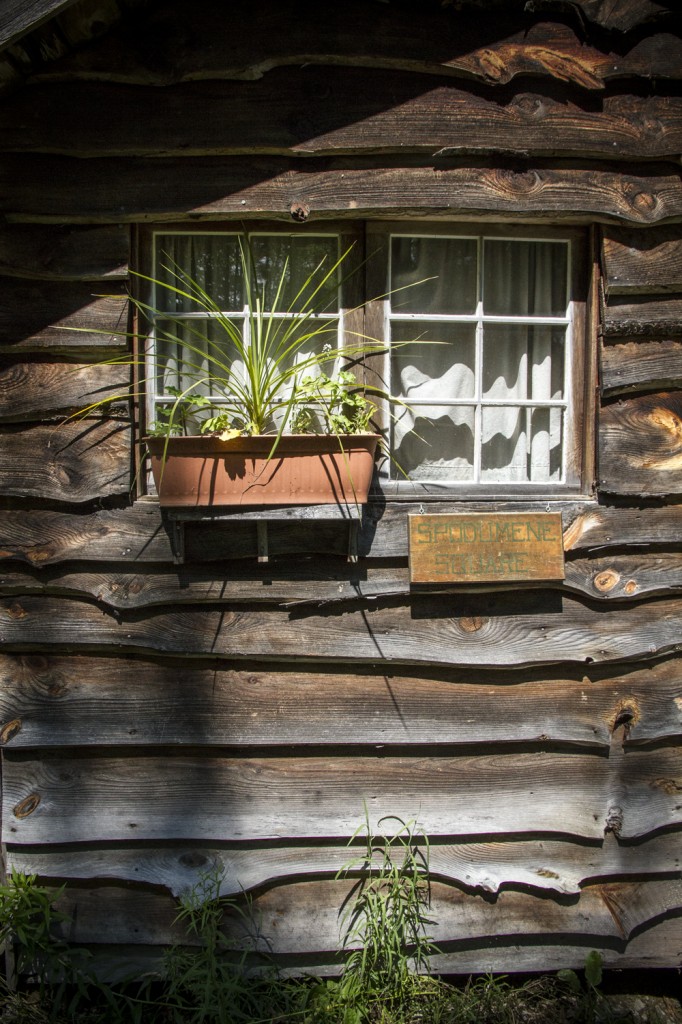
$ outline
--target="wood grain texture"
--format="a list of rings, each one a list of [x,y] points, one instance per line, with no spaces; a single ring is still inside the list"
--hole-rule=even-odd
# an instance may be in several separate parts
[[[623,494],[656,494],[669,495],[682,493],[682,391],[638,396],[603,406],[600,412],[599,427],[600,448],[599,455],[599,470],[600,486],[604,491]]]
[[[93,500],[100,497],[128,494],[131,486],[130,424],[111,420],[88,419],[51,425],[35,426],[19,431],[6,428],[0,433],[0,478],[3,494],[29,498],[42,498],[73,503]]]
[[[79,882],[112,880],[159,886],[178,896],[196,886],[207,871],[221,872],[220,893],[224,896],[235,896],[250,890],[296,878],[319,876],[333,878],[358,850],[345,844],[319,844],[292,843],[285,847],[275,844],[206,846],[201,844],[128,845],[120,843],[90,849],[79,844],[66,848],[10,846],[6,850],[7,866],[38,876],[47,883],[57,879]],[[655,878],[680,872],[680,833],[671,831],[635,844],[620,844],[610,833],[601,844],[593,845],[550,839],[486,842],[477,840],[456,844],[431,839],[429,865],[432,879],[463,885],[468,891],[497,892],[505,888],[522,886],[537,893],[576,894],[590,881]]]
[[[97,46],[72,55],[39,73],[41,78],[113,80],[130,84],[164,85],[200,79],[257,79],[277,66],[307,64],[383,67],[416,73],[441,74],[478,79],[491,84],[505,84],[518,75],[542,76],[572,82],[586,89],[601,89],[607,81],[636,76],[679,79],[681,71],[679,36],[661,31],[632,41],[627,50],[593,46],[577,25],[543,20],[541,11],[532,22],[498,7],[495,12],[496,35],[483,35],[480,14],[463,5],[455,12],[423,8],[416,19],[409,10],[393,6],[387,10],[356,2],[346,3],[342,9],[331,7],[320,20],[317,8],[309,3],[289,3],[285,9],[269,3],[232,3],[232,17],[242,28],[237,36],[220,3],[204,4],[194,12],[192,34],[183,31],[183,13],[176,0],[139,17],[134,32],[124,27],[115,30]]]
[[[84,647],[111,651],[281,660],[343,660],[350,663],[458,665],[462,667],[506,667],[574,661],[588,664],[641,659],[681,650],[682,602],[678,599],[661,599],[622,608],[615,604],[600,607],[546,591],[522,591],[515,595],[505,594],[413,597],[409,604],[370,602],[337,610],[288,612],[277,609],[234,607],[219,609],[189,608],[110,615],[93,604],[67,599],[35,597],[9,598],[0,602],[0,641],[12,649],[37,650]]]
[[[398,815],[405,821],[416,817],[428,835],[446,837],[503,836],[601,839],[609,830],[628,840],[682,824],[682,808],[679,798],[682,752],[678,746],[630,752],[614,761],[598,755],[537,752],[414,756],[360,755],[235,757],[176,754],[75,755],[3,750],[3,843],[46,844],[144,840],[240,841],[350,838],[362,818],[365,803],[372,830],[383,815]]]
[[[0,559],[20,560],[38,568],[75,560],[96,563],[116,562],[120,573],[129,564],[172,563],[171,544],[157,503],[138,500],[132,507],[86,514],[42,510],[0,511]],[[621,507],[569,501],[551,504],[562,511],[564,526],[564,547],[567,552],[596,552],[627,545],[636,549],[652,545],[669,546],[678,544],[682,531],[682,506]],[[366,506],[359,536],[360,555],[403,560],[407,555],[407,514],[415,508],[411,504],[391,505],[371,502]],[[254,559],[256,554],[255,522],[260,513],[254,511],[253,518],[223,526],[192,527],[195,537],[189,536],[189,564],[225,559]],[[296,524],[284,521],[269,524],[269,537],[276,542],[274,550],[279,556],[323,551],[344,557],[347,549],[347,527],[342,524]],[[485,511],[489,506],[484,502],[461,504],[434,501],[422,503],[426,512],[465,510]],[[297,573],[291,572],[292,594],[296,594],[296,580],[305,579],[305,569],[299,561]],[[370,585],[366,590],[362,562],[358,570],[362,595],[376,596]],[[119,596],[122,602],[133,602],[136,586]],[[519,502],[516,508],[538,510],[538,502]],[[254,577],[267,587],[270,577],[265,569]],[[498,508],[511,510],[513,503],[498,503]],[[338,585],[349,577],[347,565]],[[98,600],[105,600],[106,591],[98,591]],[[273,562],[272,579],[277,580],[277,569]],[[196,575],[179,579],[197,580]],[[229,576],[225,583],[229,594]],[[235,569],[237,581],[242,577]],[[342,591],[343,598],[351,593]]]
[[[34,29],[46,20],[52,17],[75,2],[75,0],[4,0],[2,15],[0,19],[0,47],[5,48],[26,33]]]
[[[45,83],[10,96],[0,109],[0,126],[4,152],[60,154],[79,157],[190,156],[258,153],[312,155],[411,153],[460,155],[481,152],[541,157],[562,156],[625,161],[676,158],[682,149],[682,97],[609,95],[599,104],[585,103],[582,95],[561,89],[488,96],[443,80],[367,68],[305,67],[272,71],[259,82],[196,82],[164,88],[161,104],[157,89],[102,83]],[[102,109],[109,113],[104,121],[98,116]]]
[[[447,953],[432,958],[431,966],[433,973],[467,975],[482,972],[509,974],[567,968],[584,969],[586,950],[582,937],[556,944],[549,944],[546,939],[524,943],[517,937],[516,942],[501,946],[493,937],[488,945],[469,948],[465,940]],[[600,952],[605,966],[617,969],[668,968],[682,958],[682,920],[673,914],[632,937],[625,948],[613,949],[601,946]],[[102,944],[95,948],[88,967],[97,975],[113,983],[125,980],[135,972],[155,972],[162,968],[162,959],[158,947]],[[282,976],[319,975],[326,977],[337,974],[339,970],[338,960],[328,952],[318,954],[313,958],[294,955],[274,957],[274,961]]]
[[[446,951],[464,943],[486,946],[494,935],[502,946],[518,942],[519,936],[572,941],[587,934],[599,945],[623,950],[631,933],[645,931],[649,922],[678,914],[682,899],[682,883],[673,880],[642,883],[615,883],[585,888],[578,899],[561,905],[526,893],[502,892],[494,900],[473,896],[439,882],[432,883],[429,917],[432,940]],[[339,949],[343,939],[342,907],[352,895],[353,883],[343,879],[336,881],[304,881],[260,893],[252,902],[253,920],[245,921],[236,911],[228,911],[223,919],[226,934],[242,946],[275,953],[308,953]],[[62,936],[77,944],[96,942],[102,938],[102,916],[107,920],[107,940],[118,943],[168,944],[187,941],[191,947],[199,941],[173,922],[178,910],[174,900],[149,893],[135,893],[115,886],[101,890],[67,890],[55,906],[74,921],[60,929]]]
[[[333,605],[356,600],[410,595],[412,590],[406,565],[386,567],[380,564],[349,564],[346,558],[328,553],[323,564],[301,565],[300,558],[281,558],[266,567],[247,559],[213,567],[192,565],[149,567],[140,566],[133,572],[103,566],[100,571],[86,568],[0,568],[0,596],[36,594],[92,598],[111,609],[128,610],[168,604],[235,603],[262,603],[291,608]],[[432,588],[440,593],[503,590],[536,587],[564,590],[600,601],[627,601],[682,592],[682,554],[665,552],[570,560],[565,564],[565,581],[520,584],[498,581],[494,587],[463,584]]]
[[[486,671],[426,668],[417,672],[322,666],[239,664],[212,662],[76,656],[0,655],[0,745],[12,750],[80,746],[231,746],[240,748],[292,744],[299,748],[320,745],[466,745],[485,743],[571,743],[592,748],[609,748],[615,728],[626,727],[625,745],[676,739],[682,732],[682,690],[679,659],[673,658],[647,665]]]
[[[585,217],[646,224],[682,217],[682,181],[673,165],[630,165],[625,173],[609,164],[557,167],[538,161],[514,169],[494,166],[478,158],[465,163],[445,158],[426,168],[404,161],[398,164],[385,157],[380,167],[370,167],[362,160],[347,158],[330,161],[307,158],[303,166],[300,160],[272,157],[156,158],[152,160],[125,158],[79,160],[62,156],[5,154],[0,162],[0,211],[11,222],[34,221],[87,223],[174,219],[187,216],[209,219],[231,214],[278,217],[290,222],[292,203],[308,207],[309,218],[350,216],[356,218],[389,211],[392,216],[428,215],[452,217],[462,213],[538,217],[554,221],[580,221]]]
[[[617,295],[610,298],[603,312],[602,323],[603,334],[607,337],[625,336],[636,337],[640,336],[657,338],[682,335],[682,296],[652,298],[648,296]]]
[[[129,247],[129,228],[117,225],[108,225],[96,227],[65,227],[54,225],[0,225],[0,274],[32,279],[94,281],[98,279],[126,278],[128,271]]]
[[[68,353],[85,349],[126,349],[128,340],[123,336],[127,330],[128,301],[120,285],[110,282],[105,284],[65,282],[29,282],[6,276],[0,283],[2,298],[0,302],[0,354],[44,351]]]
[[[623,340],[603,344],[600,349],[601,363],[601,386],[603,395],[658,390],[679,387],[682,383],[682,337],[657,340]]]
[[[3,366],[0,362],[0,422],[25,422],[44,420],[79,410],[88,405],[121,396],[116,408],[127,414],[129,404],[130,368],[116,366],[64,363],[32,362],[18,362]],[[98,413],[110,412],[112,406],[108,405]]]
[[[604,270],[605,286],[610,294],[682,292],[682,227],[678,224],[641,231],[630,229],[606,228],[602,243],[602,257]]]

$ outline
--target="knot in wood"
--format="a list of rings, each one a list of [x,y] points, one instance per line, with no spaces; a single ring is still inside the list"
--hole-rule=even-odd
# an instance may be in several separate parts
[[[511,80],[512,75],[501,56],[489,49],[483,49],[473,56],[484,78],[497,83],[505,83]]]
[[[631,200],[632,207],[639,213],[647,218],[655,215],[659,201],[657,197],[648,192],[640,191],[635,194]]]
[[[618,702],[611,715],[610,725],[611,733],[615,732],[619,728],[624,726],[627,732],[639,722],[641,716],[640,707],[635,697],[628,697],[622,699]]]
[[[469,633],[473,633],[477,632],[488,622],[487,618],[479,616],[472,616],[470,617],[461,617],[459,620],[459,624],[463,631]]]
[[[512,170],[501,170],[495,173],[496,182],[499,186],[500,190],[510,195],[514,196],[522,193],[527,195],[540,190],[542,183],[538,172],[530,170],[516,172]]]
[[[613,589],[621,579],[620,574],[614,570],[608,569],[597,573],[593,580],[594,587],[599,591],[605,593]]]
[[[293,219],[298,222],[304,222],[307,220],[310,213],[310,208],[307,203],[300,201],[295,201],[291,203],[290,212]]]
[[[516,100],[514,105],[519,114],[528,119],[536,119],[543,116],[545,112],[545,107],[539,96],[531,95],[521,95]]]
[[[638,588],[638,583],[634,580],[630,580],[624,585],[623,589],[626,594],[631,595],[635,593]]]
[[[617,837],[620,835],[623,825],[623,810],[620,806],[614,805],[608,809],[605,823],[604,834],[611,833]]]
[[[9,617],[19,620],[25,618],[28,614],[21,604],[18,602],[14,602],[8,606],[6,610]]]
[[[3,725],[0,729],[0,745],[4,745],[8,742],[21,731],[22,725],[21,719],[16,718]]]
[[[54,547],[47,545],[43,545],[29,549],[26,553],[27,560],[33,564],[40,564],[54,557],[55,551]]]
[[[27,817],[35,811],[39,805],[41,800],[40,795],[36,793],[32,793],[13,808],[13,813],[16,818],[22,819]]]

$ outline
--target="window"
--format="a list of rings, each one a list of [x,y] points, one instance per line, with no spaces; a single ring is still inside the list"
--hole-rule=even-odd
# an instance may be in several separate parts
[[[151,233],[151,274],[163,281],[169,259],[210,292],[230,319],[249,323],[240,264],[240,239],[249,241],[259,286],[265,286],[266,307],[272,315],[272,282],[278,282],[287,260],[289,298],[323,257],[331,263],[355,239],[354,271],[338,289],[332,284],[319,318],[327,321],[332,344],[355,331],[385,341],[384,354],[369,359],[364,379],[386,389],[394,398],[390,409],[381,408],[377,415],[392,455],[381,463],[380,480],[384,492],[400,499],[436,493],[457,496],[580,493],[583,476],[584,317],[585,291],[581,268],[585,239],[581,231],[507,225],[373,224],[351,230],[348,225],[290,230],[258,228],[251,232],[214,229],[165,228]],[[201,316],[210,333],[210,322],[182,299],[160,290],[149,350],[152,367],[147,414],[154,420],[184,384],[177,368],[183,345],[192,345],[192,321]],[[174,321],[175,341],[163,340],[165,313]],[[208,379],[201,390],[213,401]]]

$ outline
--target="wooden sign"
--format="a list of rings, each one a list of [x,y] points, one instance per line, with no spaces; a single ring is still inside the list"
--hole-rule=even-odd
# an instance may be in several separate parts
[[[492,582],[563,579],[565,575],[561,513],[505,513],[408,515],[410,582],[415,583]]]

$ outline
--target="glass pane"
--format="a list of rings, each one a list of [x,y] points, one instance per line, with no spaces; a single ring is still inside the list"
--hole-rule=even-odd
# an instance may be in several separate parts
[[[483,306],[484,314],[506,316],[565,316],[567,305],[567,273],[568,247],[566,242],[493,240],[489,239],[484,242]]]
[[[250,250],[254,262],[256,294],[262,298],[265,309],[283,312],[311,309],[315,312],[336,312],[339,308],[339,267],[326,282],[325,278],[339,258],[338,236],[291,236],[279,235],[254,235],[250,237]]]
[[[155,325],[156,353],[156,391],[158,395],[169,394],[169,387],[182,391],[189,389],[199,394],[209,394],[213,391],[208,378],[222,375],[226,372],[224,363],[229,366],[231,352],[234,359],[234,351],[224,330],[216,320],[196,317],[185,320],[158,320]],[[238,329],[243,326],[241,319],[237,318],[232,321]]]
[[[530,440],[531,444],[530,463],[530,479],[534,482],[559,482],[562,477],[563,449],[563,410],[559,408],[539,408],[532,410]]]
[[[565,328],[500,324],[485,324],[483,347],[483,399],[500,399],[515,398],[541,400],[546,399],[561,400],[563,395]]]
[[[403,473],[417,481],[452,482],[473,480],[474,471],[475,409],[471,406],[459,407],[428,406],[410,410],[398,408],[393,412],[396,417],[393,426],[393,450],[395,462],[391,474],[399,480]]]
[[[405,399],[438,399],[473,398],[476,392],[476,324],[439,324],[416,320],[410,321],[394,321],[391,326],[391,387],[394,393]]]
[[[482,408],[481,481],[524,482],[530,480],[527,438],[527,409],[514,407]]]
[[[335,318],[311,318],[302,325],[294,322],[292,318],[273,316],[266,316],[259,319],[253,318],[250,329],[255,333],[252,337],[252,348],[260,351],[273,367],[274,374],[296,364],[303,366],[312,360],[313,364],[310,373],[317,369],[319,355],[326,349],[330,352],[330,359],[324,371],[331,374],[334,364],[333,353],[339,348],[339,320]]]
[[[207,293],[219,309],[226,312],[243,310],[244,303],[241,252],[238,235],[204,234],[170,234],[155,236],[156,269],[155,275],[161,284],[155,287],[155,302],[159,310],[170,312],[195,312],[204,310],[197,302],[178,294],[178,289],[192,293],[192,285],[177,274],[182,271]]]
[[[477,299],[477,244],[476,239],[420,237],[393,237],[391,252],[391,307],[393,312],[405,313],[452,314],[470,314],[475,312]]]

